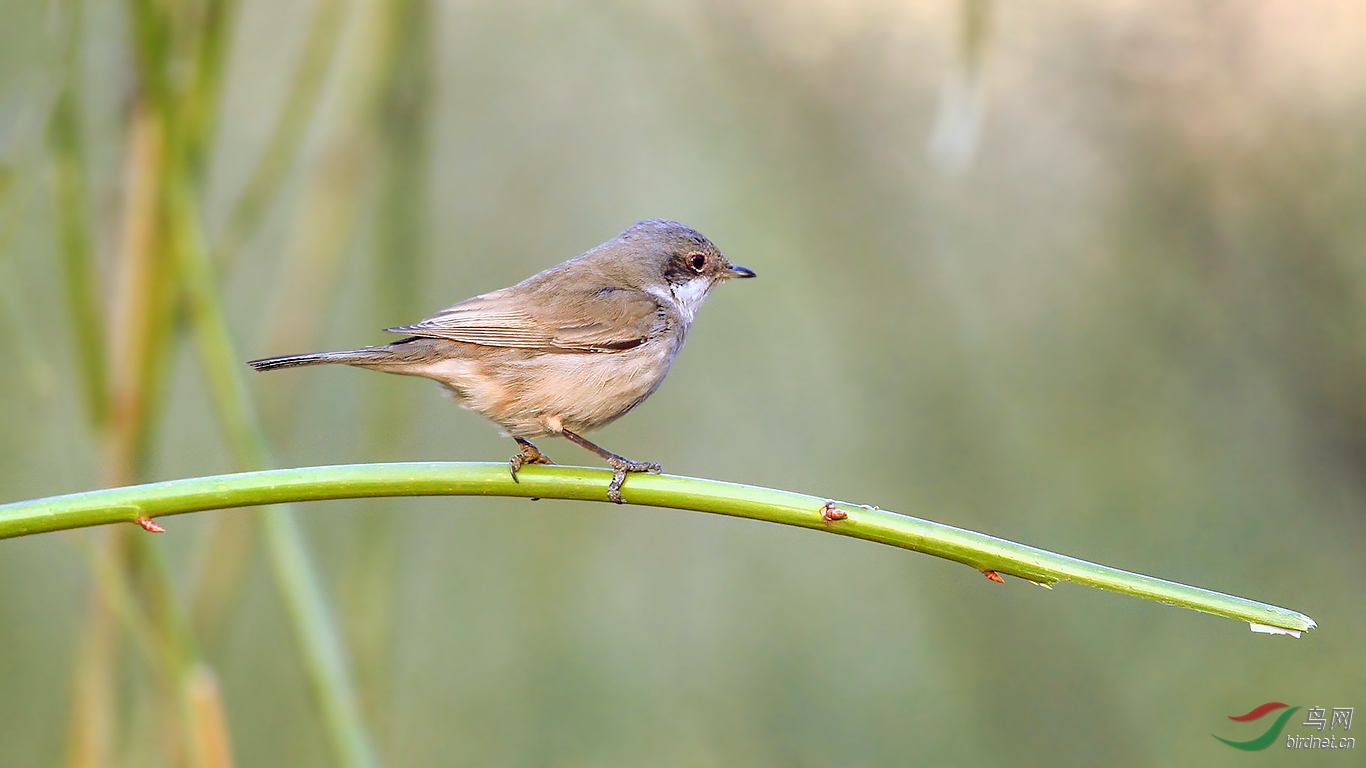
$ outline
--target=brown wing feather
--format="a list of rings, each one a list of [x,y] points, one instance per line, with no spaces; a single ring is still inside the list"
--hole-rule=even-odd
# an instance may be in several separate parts
[[[527,301],[526,296],[499,291],[472,298],[444,310],[416,324],[387,329],[391,332],[497,347],[548,349],[579,352],[597,352],[623,350],[637,346],[664,328],[665,320],[660,304],[654,297],[642,291],[627,289],[606,289],[596,293],[573,297],[558,297],[552,302]]]

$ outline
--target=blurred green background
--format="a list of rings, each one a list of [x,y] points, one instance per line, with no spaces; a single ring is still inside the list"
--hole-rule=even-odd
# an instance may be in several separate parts
[[[787,2],[779,0],[648,2],[0,0],[0,501],[234,469],[175,275],[178,237],[201,237],[218,269],[223,304],[242,358],[381,342],[380,331],[575,256],[641,218],[672,217],[696,227],[761,277],[714,294],[663,389],[595,440],[669,471],[861,501],[1307,612],[1322,627],[1298,641],[1254,635],[1235,622],[1064,584],[1049,592],[1012,579],[1002,587],[959,565],[867,543],[744,521],[636,507],[471,498],[317,503],[300,514],[340,624],[370,735],[386,765],[725,766],[1359,764],[1363,752],[1237,752],[1209,737],[1252,738],[1263,729],[1226,720],[1268,700],[1303,706],[1366,707],[1366,7],[1354,2]],[[330,765],[336,762],[247,511],[170,518],[160,538],[89,530],[0,542],[0,765],[192,765],[162,662],[178,652],[137,640],[137,628],[192,625],[178,647],[203,662],[239,765]],[[281,465],[388,460],[504,460],[513,444],[422,381],[328,367],[250,378]],[[540,446],[562,463],[594,463],[562,440]],[[133,609],[108,609],[109,583],[129,585]]]

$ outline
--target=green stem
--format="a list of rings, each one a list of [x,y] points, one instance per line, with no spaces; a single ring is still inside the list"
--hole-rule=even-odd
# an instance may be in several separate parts
[[[195,478],[88,492],[0,505],[0,538],[95,525],[204,510],[291,502],[366,497],[455,495],[502,496],[605,501],[608,471],[571,467],[526,467],[514,483],[505,464],[469,463],[400,463],[313,467]],[[630,476],[622,492],[633,503],[735,516],[825,531],[917,551],[1044,585],[1068,581],[1263,625],[1301,632],[1317,626],[1311,618],[1294,611],[1092,563],[967,530],[869,507],[837,503],[847,517],[827,523],[821,512],[827,499],[771,489],[677,476],[638,474]]]

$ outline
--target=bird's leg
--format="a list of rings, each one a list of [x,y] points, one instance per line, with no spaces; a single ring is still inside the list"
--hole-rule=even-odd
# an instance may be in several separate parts
[[[553,461],[539,451],[534,444],[522,438],[514,438],[520,449],[520,453],[512,456],[509,462],[511,470],[511,475],[514,482],[518,482],[517,473],[523,466],[536,464],[545,465],[552,465]]]
[[[605,460],[614,471],[613,478],[608,487],[607,497],[613,502],[619,504],[625,503],[620,492],[621,487],[628,472],[644,472],[657,473],[661,472],[661,467],[658,463],[633,461],[611,452],[568,430],[562,430],[561,434],[567,439],[596,454]]]

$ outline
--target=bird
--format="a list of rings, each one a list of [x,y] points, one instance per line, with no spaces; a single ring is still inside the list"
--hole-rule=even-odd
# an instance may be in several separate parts
[[[248,361],[258,371],[324,364],[339,364],[435,380],[445,387],[460,405],[494,422],[520,449],[508,460],[513,481],[524,466],[554,464],[530,440],[559,435],[604,459],[614,472],[606,492],[610,502],[625,503],[620,491],[628,473],[660,473],[660,463],[633,461],[588,441],[582,434],[612,423],[639,405],[659,388],[683,345],[698,311],[715,287],[734,278],[755,278],[755,271],[731,263],[711,241],[693,228],[669,219],[638,221],[610,240],[510,287],[471,297],[416,323],[384,329],[405,336],[391,343],[351,350],[277,356]]]

